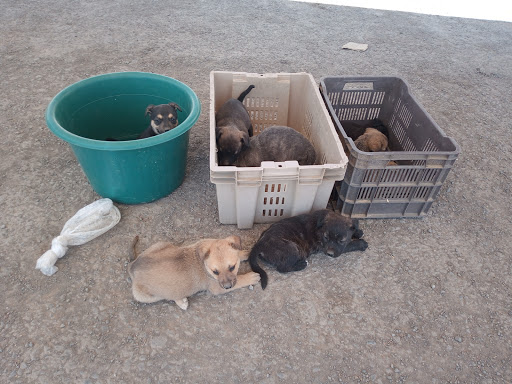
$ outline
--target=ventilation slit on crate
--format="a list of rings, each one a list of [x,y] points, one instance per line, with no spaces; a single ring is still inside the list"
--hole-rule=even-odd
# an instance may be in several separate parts
[[[367,169],[365,173],[363,179],[363,183],[378,183],[380,179],[380,175],[381,171],[380,169]]]
[[[377,189],[374,199],[386,200],[408,199],[412,191],[412,187],[381,187]]]
[[[416,190],[414,197],[416,199],[428,200],[428,195],[432,187],[426,186],[422,186],[424,187],[418,187]]]
[[[385,92],[374,92],[371,104],[376,105],[381,105],[383,102],[385,96]]]
[[[371,198],[372,192],[374,188],[368,187],[370,188],[363,188],[363,187],[359,189],[357,199],[355,200],[370,200]]]
[[[404,129],[399,121],[394,119],[394,114],[392,120],[391,125],[391,129],[395,136],[402,149],[404,148],[404,142],[406,138],[406,133]]]
[[[426,152],[427,151],[438,151],[438,149],[436,145],[432,140],[431,138],[428,138],[424,145],[422,149],[422,151]]]
[[[403,150],[406,151],[416,151],[416,148],[414,144],[409,137],[406,137],[405,141],[403,145]]]
[[[383,173],[383,180],[385,180],[387,182],[396,182],[400,178],[401,170],[401,169],[396,170],[394,169],[385,169]]]
[[[436,181],[441,171],[441,169],[431,168],[425,170],[422,180],[424,182],[432,182],[432,183]]]
[[[402,104],[402,100],[400,99],[399,98],[396,102],[396,103],[394,107],[394,114],[397,114],[400,109],[400,108]]]
[[[412,114],[407,108],[404,104],[400,112],[399,116],[403,124],[406,129],[409,128],[412,118]]]
[[[379,117],[380,109],[381,108],[369,108],[368,110],[368,114],[367,118],[368,120],[372,120],[377,118]]]
[[[269,126],[276,125],[276,122],[279,118],[278,110],[279,104],[279,97],[246,97],[244,104],[248,111],[253,127],[253,131],[255,134],[260,133]]]
[[[406,172],[402,181],[405,182],[417,182],[418,178],[420,177],[421,171],[422,170],[414,169],[406,169],[407,172]]]
[[[340,92],[333,92],[328,94],[328,97],[331,102],[332,105],[334,106],[338,105],[340,94]]]
[[[339,112],[338,117],[340,121],[347,120],[363,120],[366,113],[366,108],[340,108]]]
[[[311,130],[313,123],[313,117],[312,113],[308,110],[307,109],[304,119],[302,129],[309,141],[311,141],[314,147],[316,147],[314,142],[312,142],[312,140]]]
[[[275,217],[284,215],[284,209],[280,207],[285,205],[285,196],[276,195],[276,193],[286,193],[286,184],[279,184],[265,184],[264,190],[268,195],[263,198],[263,204],[264,208],[262,211],[262,216]]]

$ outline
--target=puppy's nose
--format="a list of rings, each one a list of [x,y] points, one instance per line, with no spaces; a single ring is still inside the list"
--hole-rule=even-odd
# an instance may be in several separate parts
[[[223,286],[224,289],[229,289],[233,287],[233,284],[230,282],[226,283],[224,283]]]

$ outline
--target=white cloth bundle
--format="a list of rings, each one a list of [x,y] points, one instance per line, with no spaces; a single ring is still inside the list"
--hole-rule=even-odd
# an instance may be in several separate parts
[[[52,241],[51,249],[46,252],[37,260],[36,269],[40,269],[43,274],[49,276],[53,275],[58,269],[55,264],[58,259],[64,256],[67,251],[69,246],[81,245],[99,236],[107,231],[117,224],[120,220],[120,212],[110,199],[104,198],[92,203],[82,208],[71,218],[65,223],[64,227],[59,236],[54,238]]]

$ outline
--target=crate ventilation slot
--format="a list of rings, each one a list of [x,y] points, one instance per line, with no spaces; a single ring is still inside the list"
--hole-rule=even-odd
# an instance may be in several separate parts
[[[347,121],[358,120],[372,120],[379,117],[380,112],[380,108],[374,107],[376,108],[340,108],[336,113],[340,121],[347,120]]]
[[[279,98],[275,97],[253,97],[247,96],[244,100],[243,104],[244,104],[247,109],[258,108],[271,108],[278,109],[279,105]]]
[[[285,197],[274,194],[279,193],[286,193],[286,184],[265,184],[264,190],[268,195],[263,198],[263,206],[266,208],[262,210],[262,216],[270,216],[268,217],[277,216],[283,216],[285,210],[280,207],[285,205]]]

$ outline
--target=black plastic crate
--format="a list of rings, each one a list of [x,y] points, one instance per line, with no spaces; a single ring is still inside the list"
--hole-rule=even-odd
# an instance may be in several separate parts
[[[354,218],[386,218],[419,217],[426,215],[439,192],[460,151],[459,147],[453,139],[447,136],[411,94],[407,83],[399,77],[356,77],[337,76],[321,78],[320,89],[346,150],[349,161],[344,181],[336,183],[333,191],[336,207],[342,214]],[[354,145],[354,141],[374,119],[379,119],[388,129],[390,151],[380,152],[362,152]]]

